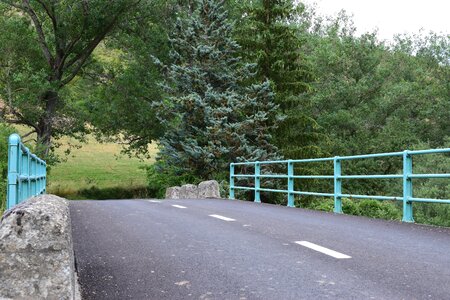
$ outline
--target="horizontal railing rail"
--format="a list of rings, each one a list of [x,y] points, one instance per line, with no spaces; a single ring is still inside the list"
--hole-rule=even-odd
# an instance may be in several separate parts
[[[420,155],[450,153],[450,148],[436,149],[423,150],[382,153],[361,155],[306,159],[268,161],[240,162],[230,164],[230,182],[229,199],[235,199],[235,190],[249,190],[254,191],[254,202],[261,202],[260,196],[260,192],[266,192],[287,193],[287,206],[294,207],[294,195],[329,197],[334,197],[334,213],[342,213],[342,198],[369,199],[381,200],[402,201],[403,205],[403,214],[402,221],[407,222],[414,222],[413,213],[413,202],[440,203],[450,204],[450,199],[442,199],[420,198],[413,197],[413,179],[450,178],[450,173],[438,174],[413,174],[413,155]],[[403,161],[403,167],[402,174],[348,175],[342,175],[342,161],[373,158],[383,158],[385,157],[401,157]],[[342,183],[343,179],[402,179],[403,192],[403,196],[364,195],[348,194],[342,193]],[[301,191],[296,191],[294,188],[295,179],[333,179],[334,183],[334,192],[330,193]],[[301,163],[308,163],[311,162],[333,162],[334,175],[298,175],[294,174],[294,165]],[[283,179],[287,179],[287,189],[271,189],[261,187],[261,178]],[[261,165],[273,165],[275,164],[287,165],[287,174],[261,174]],[[254,174],[235,174],[235,166],[250,166],[254,168]],[[241,178],[253,179],[254,185],[253,187],[235,185],[235,179]]]
[[[8,175],[7,198],[7,209],[9,209],[21,202],[33,196],[45,193],[46,191],[46,162],[34,154],[22,143],[19,134],[13,134],[9,137],[8,148]]]

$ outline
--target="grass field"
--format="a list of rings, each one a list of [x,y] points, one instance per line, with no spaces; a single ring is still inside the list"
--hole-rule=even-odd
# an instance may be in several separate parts
[[[156,147],[150,146],[150,152],[153,158],[142,161],[136,158],[131,158],[120,153],[121,149],[120,145],[112,143],[99,143],[93,137],[89,137],[86,144],[77,143],[83,146],[79,149],[72,149],[71,154],[67,157],[67,161],[63,162],[52,167],[48,176],[48,192],[71,198],[76,198],[81,190],[94,188],[99,189],[111,189],[115,188],[124,189],[132,189],[146,186],[146,173],[144,167],[152,163],[156,152]],[[67,146],[63,146],[56,151],[62,156]],[[76,142],[67,139],[62,141],[63,145],[68,143],[77,144]]]
[[[145,167],[153,163],[157,150],[156,145],[150,145],[149,148],[151,159],[142,160],[135,158],[130,158],[126,155],[121,154],[121,145],[113,143],[99,143],[94,137],[89,136],[86,143],[81,143],[69,138],[64,138],[60,141],[63,145],[55,151],[66,161],[53,166],[48,174],[47,192],[71,199],[88,198],[96,197],[99,191],[109,190],[107,197],[113,197],[117,194],[123,194],[128,195],[131,193],[122,193],[125,191],[142,191],[147,185]],[[67,157],[64,153],[69,144],[82,146],[79,149],[73,148]],[[21,135],[27,132],[26,128],[17,126],[16,128]]]

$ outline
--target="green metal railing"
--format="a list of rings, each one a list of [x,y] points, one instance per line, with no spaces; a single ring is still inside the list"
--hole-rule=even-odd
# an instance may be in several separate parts
[[[287,206],[294,207],[294,195],[302,195],[328,197],[334,197],[334,213],[342,213],[342,198],[372,199],[381,200],[403,201],[403,216],[402,221],[407,222],[414,222],[413,215],[413,202],[442,203],[450,204],[450,199],[441,199],[417,198],[413,197],[413,179],[434,178],[450,178],[450,173],[442,174],[413,174],[413,155],[422,155],[444,153],[450,153],[450,148],[445,149],[437,149],[413,151],[406,150],[402,152],[398,152],[336,157],[309,159],[249,162],[230,163],[230,186],[229,199],[235,199],[235,190],[254,190],[254,202],[261,202],[260,196],[260,192],[275,192],[287,194]],[[342,161],[351,160],[373,158],[378,158],[381,157],[402,157],[403,161],[403,174],[377,175],[342,175],[341,165]],[[362,195],[342,194],[342,181],[345,179],[401,179],[403,183],[403,195],[398,197],[392,196]],[[334,181],[334,192],[330,193],[299,191],[294,190],[294,180],[298,179],[329,179]],[[311,162],[333,162],[334,166],[334,175],[294,175],[294,164],[301,163],[308,163]],[[261,186],[261,178],[287,179],[287,190],[263,188]],[[270,164],[287,164],[287,174],[261,174],[261,165],[268,165]],[[240,186],[235,186],[235,178],[254,178],[254,187]],[[250,166],[254,167],[254,174],[235,174],[235,166]]]
[[[33,196],[45,193],[46,191],[46,162],[30,152],[30,150],[22,143],[19,134],[13,134],[9,137],[8,148],[8,175],[7,198],[7,209],[11,208],[17,204]]]

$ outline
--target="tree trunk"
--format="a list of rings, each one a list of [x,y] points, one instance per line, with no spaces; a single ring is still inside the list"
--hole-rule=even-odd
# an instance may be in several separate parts
[[[45,113],[41,115],[38,122],[37,131],[37,143],[40,154],[45,159],[49,155],[51,147],[52,137],[54,129],[54,121],[56,110],[58,104],[59,98],[58,92],[51,90],[49,90],[42,94],[42,100],[45,104]]]

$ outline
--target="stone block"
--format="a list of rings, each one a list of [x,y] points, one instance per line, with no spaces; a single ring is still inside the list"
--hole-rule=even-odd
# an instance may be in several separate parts
[[[19,204],[4,213],[0,223],[0,298],[25,299],[75,299],[77,286],[75,276],[73,250],[68,203],[65,199],[51,195],[39,195]]]
[[[198,197],[198,190],[196,185],[191,184],[187,184],[181,186],[179,198],[182,199],[197,199]]]
[[[210,181],[205,181],[201,182],[198,186],[198,198],[220,198],[220,196],[219,185],[217,181],[213,180],[208,180]]]
[[[170,187],[166,189],[166,193],[165,196],[166,199],[180,199],[180,193],[181,187],[177,186],[173,187]]]

